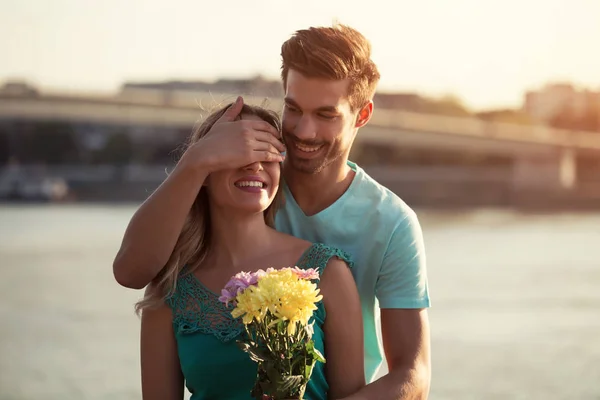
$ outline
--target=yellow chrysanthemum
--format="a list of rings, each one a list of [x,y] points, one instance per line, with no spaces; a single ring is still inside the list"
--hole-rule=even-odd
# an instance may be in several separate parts
[[[270,270],[259,278],[257,285],[247,288],[244,292],[237,296],[237,305],[231,314],[235,317],[243,316],[243,324],[250,324],[254,318],[260,322],[265,316],[268,310],[278,320],[288,321],[288,334],[294,334],[296,330],[296,323],[299,322],[302,326],[306,325],[316,309],[316,305],[322,298],[316,285],[308,280],[301,279],[289,269]]]
[[[242,316],[243,324],[250,324],[254,318],[259,322],[265,317],[266,312],[268,309],[268,305],[264,300],[255,286],[250,286],[236,297],[237,304],[232,312],[232,316],[235,318]]]

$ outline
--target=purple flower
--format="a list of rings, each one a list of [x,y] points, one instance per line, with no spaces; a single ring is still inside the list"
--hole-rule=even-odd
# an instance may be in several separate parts
[[[257,273],[240,272],[232,277],[229,281],[221,291],[221,295],[218,300],[228,305],[231,301],[234,305],[236,304],[235,299],[238,295],[248,287],[256,284],[260,275]]]
[[[312,268],[308,269],[301,269],[296,266],[292,268],[290,268],[295,275],[300,279],[304,279],[309,280],[319,279],[319,274],[317,270]]]

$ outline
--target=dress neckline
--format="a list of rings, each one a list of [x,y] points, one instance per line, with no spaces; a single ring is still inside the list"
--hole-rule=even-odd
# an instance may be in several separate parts
[[[191,275],[191,281],[204,291],[211,295],[215,297],[220,297],[221,294],[215,292],[209,288],[192,272],[186,275]],[[311,253],[318,245],[317,243],[313,243],[306,249],[305,249],[295,264],[297,266],[301,265],[304,260],[309,257]]]

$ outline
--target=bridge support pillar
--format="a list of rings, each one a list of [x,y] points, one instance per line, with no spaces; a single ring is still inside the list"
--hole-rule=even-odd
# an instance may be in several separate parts
[[[563,149],[557,154],[552,156],[536,157],[520,157],[515,159],[513,171],[513,186],[515,190],[536,191],[561,191],[573,189],[577,183],[576,152],[572,149]]]

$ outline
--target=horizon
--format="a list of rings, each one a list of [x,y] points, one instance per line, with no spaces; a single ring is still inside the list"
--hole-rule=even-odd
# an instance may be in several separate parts
[[[43,90],[114,93],[126,82],[211,81],[219,79],[248,79],[260,75],[270,80],[279,79],[280,46],[295,30],[310,26],[329,25],[335,20],[356,28],[370,40],[373,50],[372,56],[382,75],[378,93],[413,93],[432,98],[455,96],[470,110],[520,108],[525,93],[555,83],[568,83],[577,87],[600,92],[600,54],[593,52],[595,38],[600,36],[600,24],[595,23],[593,15],[600,15],[600,3],[593,0],[533,0],[523,3],[516,0],[492,1],[482,4],[474,0],[456,0],[451,4],[442,0],[433,0],[426,4],[403,1],[391,5],[375,0],[366,8],[363,3],[338,0],[320,4],[315,0],[307,0],[299,7],[285,9],[274,0],[263,0],[253,3],[230,0],[230,7],[186,1],[169,2],[133,0],[122,4],[115,0],[84,4],[76,0],[57,0],[51,3],[39,0],[0,4],[0,52],[4,59],[0,66],[0,82],[21,80]]]

